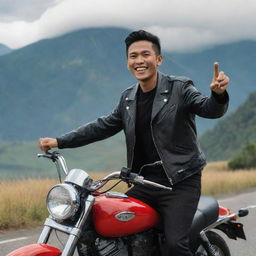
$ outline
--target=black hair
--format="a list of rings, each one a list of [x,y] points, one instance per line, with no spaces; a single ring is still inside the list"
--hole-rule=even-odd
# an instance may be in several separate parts
[[[135,31],[131,33],[127,36],[125,40],[126,48],[126,53],[128,56],[128,49],[132,43],[143,40],[149,41],[153,43],[153,45],[155,52],[159,55],[161,55],[161,50],[160,39],[156,36],[148,32],[143,30],[138,30],[140,31]]]

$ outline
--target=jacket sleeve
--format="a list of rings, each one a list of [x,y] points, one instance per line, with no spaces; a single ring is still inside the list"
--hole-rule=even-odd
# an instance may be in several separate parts
[[[223,95],[218,95],[212,91],[210,96],[209,97],[204,95],[197,90],[194,86],[192,81],[188,81],[184,84],[183,91],[183,97],[185,106],[188,110],[188,111],[197,115],[201,117],[208,118],[218,118],[224,115],[227,110],[228,106],[229,98],[227,91],[226,93],[225,91]]]
[[[121,107],[122,101],[121,99],[116,108],[107,116],[101,117],[94,121],[89,123],[82,126],[77,129],[63,135],[57,138],[59,148],[71,148],[83,146],[97,141],[102,140],[114,135],[123,129]]]

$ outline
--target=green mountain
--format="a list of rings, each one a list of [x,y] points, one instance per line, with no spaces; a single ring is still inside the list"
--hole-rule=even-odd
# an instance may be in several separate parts
[[[2,44],[0,44],[0,56],[3,55],[4,55],[11,52],[12,50],[6,46]]]
[[[134,82],[134,78],[128,72],[126,66],[126,59],[123,40],[130,31],[119,28],[92,28],[73,32],[53,39],[43,40],[0,57],[0,109],[1,113],[0,132],[0,141],[15,141],[34,140],[43,136],[56,136],[82,124],[94,119],[98,116],[108,114],[116,104],[122,91]],[[256,42],[251,41],[219,46],[201,52],[185,54],[175,54],[164,52],[164,62],[160,69],[164,73],[187,76],[193,79],[198,89],[209,95],[209,84],[212,76],[213,62],[217,60],[221,63],[221,67],[231,78],[230,93],[231,97],[230,110],[236,109],[246,98],[250,92],[254,90],[255,79],[254,72],[255,68]],[[198,119],[199,134],[217,122],[216,121]]]
[[[215,127],[205,133],[200,139],[202,147],[207,156],[209,160],[224,160],[229,159],[237,152],[241,150],[246,142],[256,142],[256,92],[253,92],[248,98],[234,113],[230,114],[225,118],[218,123]]]
[[[48,160],[49,159],[38,158],[37,154],[42,152],[38,149],[36,140],[32,142],[0,142],[0,181],[4,179],[40,178],[58,178],[55,164]],[[126,154],[122,136],[118,135],[112,138],[83,147],[74,149],[70,149],[58,150],[65,158],[69,169],[76,168],[85,170],[90,174],[94,172],[108,172],[117,171],[124,166],[126,166]]]

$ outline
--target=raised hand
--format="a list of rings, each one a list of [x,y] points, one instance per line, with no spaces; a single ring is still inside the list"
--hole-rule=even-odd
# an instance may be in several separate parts
[[[228,86],[229,82],[229,77],[225,75],[225,73],[223,71],[219,72],[219,64],[220,63],[216,62],[214,64],[214,69],[212,82],[210,86],[211,90],[218,94],[220,94],[224,93]]]

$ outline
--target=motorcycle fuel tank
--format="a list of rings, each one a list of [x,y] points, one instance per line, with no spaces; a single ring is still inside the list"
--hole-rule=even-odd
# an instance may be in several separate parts
[[[153,208],[146,204],[134,198],[127,196],[123,194],[118,194],[108,193],[105,195],[101,195],[96,197],[95,203],[93,207],[93,220],[95,229],[97,233],[105,237],[113,237],[124,236],[144,231],[154,226],[158,223],[159,219],[159,215]]]

